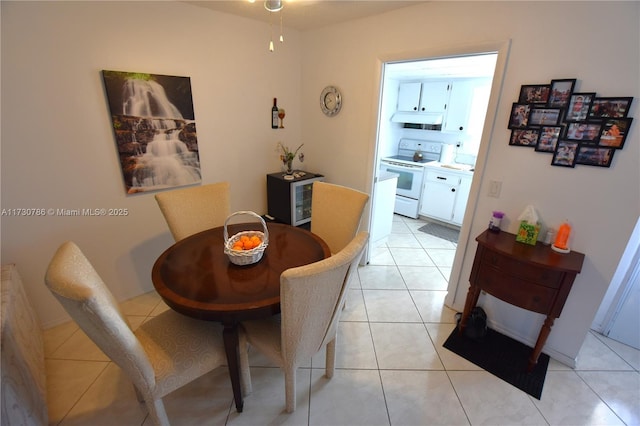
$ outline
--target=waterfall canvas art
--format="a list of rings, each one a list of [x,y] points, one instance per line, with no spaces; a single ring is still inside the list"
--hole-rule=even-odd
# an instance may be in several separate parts
[[[131,194],[193,184],[201,182],[200,164],[190,78],[175,76],[103,70],[102,72],[126,193]]]

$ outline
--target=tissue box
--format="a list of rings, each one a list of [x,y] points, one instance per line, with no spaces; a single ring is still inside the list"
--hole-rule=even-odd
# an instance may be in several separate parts
[[[539,224],[531,224],[525,221],[521,221],[519,227],[516,237],[516,241],[521,242],[532,245],[536,244],[540,228]]]

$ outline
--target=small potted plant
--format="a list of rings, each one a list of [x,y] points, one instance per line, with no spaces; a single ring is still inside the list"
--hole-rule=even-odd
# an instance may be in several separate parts
[[[291,151],[288,147],[284,145],[280,142],[277,143],[277,149],[280,155],[280,158],[286,168],[286,174],[293,174],[293,169],[292,164],[297,154],[299,159],[302,163],[304,160],[304,154],[302,153],[298,154],[298,153],[304,144],[301,144],[295,151]]]

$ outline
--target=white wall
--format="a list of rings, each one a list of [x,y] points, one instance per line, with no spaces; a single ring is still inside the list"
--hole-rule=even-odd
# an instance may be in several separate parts
[[[134,71],[191,77],[203,183],[229,180],[232,190],[231,209],[266,212],[266,174],[281,168],[275,148],[278,141],[297,146],[301,141],[300,87],[301,83],[300,46],[298,32],[288,29],[286,42],[273,53],[268,53],[269,29],[268,25],[177,2],[2,2],[2,208],[127,208],[127,217],[2,217],[2,263],[16,262],[44,326],[52,325],[68,317],[44,286],[43,277],[49,260],[60,243],[73,239],[84,251],[120,301],[153,289],[149,275],[155,258],[173,242],[151,192],[127,197],[125,193],[100,70]],[[269,123],[273,96],[287,112],[285,130],[272,130]]]
[[[462,310],[468,286],[468,279],[476,246],[474,238],[485,229],[492,210],[499,209],[508,213],[502,227],[513,233],[517,230],[516,218],[529,203],[536,207],[544,224],[555,228],[567,217],[574,226],[571,248],[586,254],[584,266],[569,297],[561,318],[557,320],[547,344],[547,351],[569,364],[575,358],[608,286],[640,211],[640,153],[638,123],[634,123],[625,147],[615,155],[611,168],[579,166],[574,169],[550,166],[551,154],[536,153],[531,148],[509,147],[507,123],[512,102],[516,101],[522,84],[546,83],[557,78],[578,78],[577,90],[597,92],[600,96],[635,96],[629,115],[639,120],[639,2],[430,2],[371,18],[303,34],[303,67],[302,106],[305,119],[304,136],[311,148],[309,154],[333,180],[365,190],[371,189],[381,60],[416,57],[433,52],[457,51],[465,46],[512,40],[502,90],[497,92],[494,131],[485,133],[486,155],[481,154],[474,182],[477,197],[472,196],[463,231],[462,246],[454,268],[448,301],[454,308]],[[495,326],[529,344],[534,343],[543,318],[489,297],[481,299]],[[319,113],[316,96],[327,83],[337,85],[343,89],[344,105],[340,116],[328,120]],[[503,181],[500,199],[486,197],[489,180]]]

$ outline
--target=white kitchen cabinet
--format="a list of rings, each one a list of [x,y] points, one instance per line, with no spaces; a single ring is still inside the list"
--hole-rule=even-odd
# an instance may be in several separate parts
[[[450,83],[446,82],[414,82],[402,83],[399,85],[398,102],[398,111],[403,112],[440,113],[444,113],[449,97],[449,91]]]
[[[457,192],[460,185],[461,178],[456,173],[451,173],[436,169],[431,169],[427,166],[426,173],[425,182],[421,199],[420,214],[426,216],[441,220],[448,222],[452,222]]]
[[[426,173],[419,211],[421,215],[429,217],[460,226],[461,227],[470,191],[472,179],[472,175],[467,172],[446,170],[436,165],[425,167]]]
[[[404,112],[417,112],[419,107],[420,99],[421,88],[422,84],[419,82],[412,82],[410,83],[401,83],[399,86],[398,101],[398,105],[397,110]]]
[[[445,81],[437,81],[435,82],[426,82],[422,83],[422,88],[420,100],[420,106],[421,112],[434,113],[440,113],[446,110],[450,94],[449,90],[450,88],[450,83]]]
[[[370,239],[371,247],[376,247],[385,242],[392,231],[397,185],[399,174],[381,171],[375,184],[375,189],[372,208],[372,215],[374,219],[372,222]]]
[[[453,212],[452,222],[457,225],[461,227],[463,221],[468,199],[469,198],[472,180],[472,176],[462,175],[460,185],[456,195],[456,199],[454,207]]]
[[[474,85],[473,81],[467,80],[461,80],[452,82],[449,102],[445,122],[443,126],[443,131],[461,133],[465,133],[468,131],[467,126],[471,110]]]
[[[489,98],[491,84],[491,80],[487,79],[462,79],[452,81],[445,122],[442,130],[446,132],[469,134],[481,134]]]

